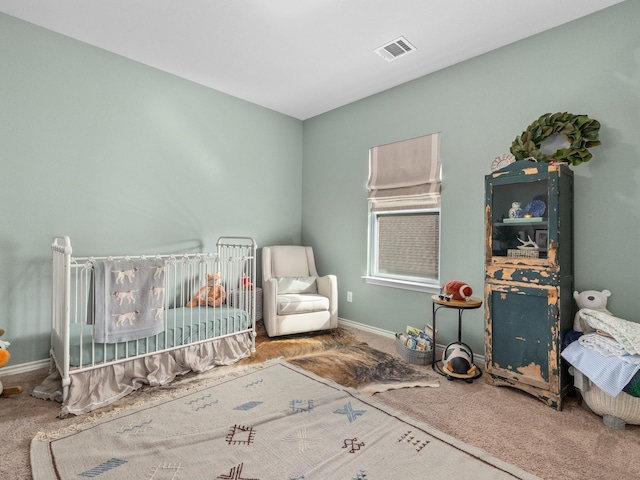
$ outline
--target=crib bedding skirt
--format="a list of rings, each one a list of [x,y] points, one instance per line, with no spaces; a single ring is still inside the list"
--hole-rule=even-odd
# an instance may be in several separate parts
[[[62,407],[58,417],[64,418],[70,415],[80,415],[108,405],[131,393],[144,385],[158,386],[170,383],[179,375],[183,375],[190,372],[201,373],[217,366],[232,364],[250,355],[252,342],[251,332],[248,331],[189,345],[180,348],[130,359],[119,363],[108,363],[93,369],[73,373],[70,377],[70,384],[67,397],[63,402],[62,387],[62,378],[57,368],[33,391],[32,395],[38,398],[62,402]]]

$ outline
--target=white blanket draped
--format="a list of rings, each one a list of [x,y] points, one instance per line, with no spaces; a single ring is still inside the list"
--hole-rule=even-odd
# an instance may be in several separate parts
[[[612,336],[629,354],[634,355],[640,354],[640,323],[633,322],[616,317],[601,311],[583,308],[579,311],[579,315],[588,325],[597,330],[601,330]]]

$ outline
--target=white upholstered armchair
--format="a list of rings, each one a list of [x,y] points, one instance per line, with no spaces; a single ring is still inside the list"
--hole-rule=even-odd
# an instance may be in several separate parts
[[[313,249],[308,246],[272,246],[262,248],[263,304],[263,320],[269,337],[336,328],[338,324],[338,304],[337,279],[335,275],[319,276],[316,270]]]

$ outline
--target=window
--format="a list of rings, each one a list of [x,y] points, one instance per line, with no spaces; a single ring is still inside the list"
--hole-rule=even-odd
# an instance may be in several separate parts
[[[439,133],[370,149],[369,192],[370,229],[369,234],[369,263],[368,274],[365,278],[368,283],[439,293],[440,221],[440,188]]]

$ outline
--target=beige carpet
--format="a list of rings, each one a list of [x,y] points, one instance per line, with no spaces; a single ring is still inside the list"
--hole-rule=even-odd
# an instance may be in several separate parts
[[[412,388],[393,390],[376,394],[374,398],[469,444],[483,449],[492,455],[545,479],[577,479],[592,478],[603,479],[640,478],[640,464],[636,460],[640,447],[640,426],[629,426],[623,431],[613,430],[603,425],[601,418],[582,409],[578,398],[567,398],[562,412],[556,412],[532,397],[515,389],[488,386],[480,378],[469,385],[463,382],[440,380],[440,388]],[[18,396],[1,399],[0,423],[3,427],[3,440],[0,444],[0,478],[31,479],[29,460],[29,443],[38,431],[50,431],[86,421],[79,416],[62,420],[56,418],[60,405],[36,399],[27,394],[46,376],[46,369],[20,375],[2,376],[3,382],[8,385],[21,384],[26,390]],[[357,339],[377,349],[396,356],[394,339],[351,328]],[[127,398],[126,403],[152,400],[159,390],[144,388]],[[188,376],[175,382],[170,388],[179,388],[180,384],[195,382]],[[432,373],[429,366],[414,368]]]
[[[426,477],[424,468],[428,468],[430,478],[467,478],[490,480],[536,479],[532,475],[505,463],[394,410],[369,397],[281,360],[273,360],[252,367],[240,375],[230,376],[198,388],[191,388],[143,406],[123,411],[95,422],[49,436],[39,435],[32,443],[32,462],[34,479],[41,480],[98,477],[102,479],[142,478],[207,479],[240,479],[265,480],[288,479],[389,479],[422,480]]]

